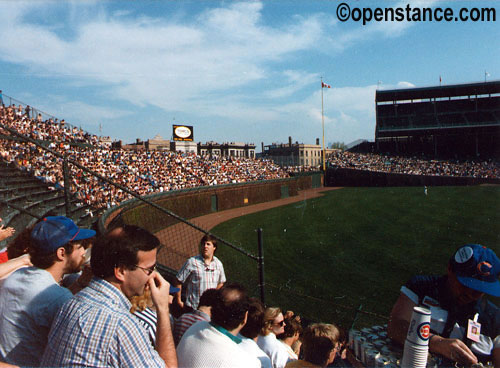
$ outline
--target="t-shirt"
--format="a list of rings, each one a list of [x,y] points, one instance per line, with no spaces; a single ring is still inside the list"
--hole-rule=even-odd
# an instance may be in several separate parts
[[[199,321],[190,327],[183,336],[177,348],[178,361],[179,367],[199,368],[203,367],[210,368],[242,367],[257,368],[261,367],[259,360],[255,357],[250,355],[239,346],[240,339],[231,335],[225,330],[220,327],[217,327],[206,321]]]
[[[8,260],[8,254],[6,250],[6,248],[2,250],[0,250],[0,264],[3,263],[7,262]]]
[[[272,364],[270,359],[268,355],[259,348],[257,344],[253,339],[247,338],[241,335],[238,335],[242,340],[240,347],[250,354],[256,356],[259,360],[261,364],[261,368],[272,368]]]
[[[178,345],[182,337],[189,327],[190,327],[195,323],[199,321],[210,321],[210,316],[207,314],[199,310],[195,310],[194,312],[182,314],[175,322],[174,333],[173,333],[175,344]]]
[[[45,270],[34,267],[26,267],[17,270],[6,279],[0,288],[0,360],[12,364],[24,366],[38,366],[46,345],[51,325],[57,313],[63,304],[73,296],[69,290],[58,285],[51,274]]]
[[[284,368],[287,363],[292,360],[289,355],[287,350],[283,344],[276,337],[274,333],[270,332],[267,336],[259,335],[257,342],[257,344],[261,350],[262,350],[270,357],[273,368]]]

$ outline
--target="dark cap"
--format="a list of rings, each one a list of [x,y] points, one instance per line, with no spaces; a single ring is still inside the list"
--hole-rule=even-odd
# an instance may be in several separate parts
[[[63,246],[68,242],[87,239],[95,236],[96,234],[95,230],[85,229],[81,229],[70,219],[64,216],[48,216],[38,223],[37,223],[32,231],[31,236],[34,243],[41,251],[48,254]]]
[[[500,282],[498,279],[500,272],[500,260],[492,250],[479,244],[468,244],[458,249],[454,255],[450,260],[450,264],[454,273],[461,284],[471,289],[498,297],[500,296]]]

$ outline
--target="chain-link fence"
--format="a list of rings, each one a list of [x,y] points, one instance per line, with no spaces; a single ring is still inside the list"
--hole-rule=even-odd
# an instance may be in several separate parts
[[[15,160],[27,161],[22,166],[36,172],[37,166],[47,167],[60,174],[61,186],[65,193],[64,206],[58,209],[70,217],[74,208],[83,205],[78,201],[87,200],[76,196],[76,178],[84,184],[92,178],[100,191],[106,192],[112,187],[133,198],[109,210],[99,219],[99,230],[104,231],[109,228],[123,224],[134,224],[142,227],[157,235],[160,240],[162,247],[158,255],[158,262],[165,273],[172,276],[189,257],[199,253],[198,245],[202,237],[210,232],[211,227],[203,216],[214,216],[223,207],[217,200],[217,195],[214,188],[197,188],[175,192],[160,193],[146,198],[75,161],[71,156],[47,147],[47,142],[41,142],[25,136],[0,122],[0,129],[4,131],[3,141],[8,140],[20,155]],[[339,301],[318,297],[312,297],[313,293],[309,293],[291,288],[286,284],[276,285],[271,279],[265,292],[264,287],[264,260],[262,243],[257,240],[262,239],[257,230],[250,240],[251,248],[244,248],[225,239],[217,234],[213,234],[218,240],[218,253],[222,250],[222,260],[227,270],[228,280],[240,282],[245,285],[252,295],[267,299],[269,305],[294,306],[297,312],[312,320],[349,321],[360,320],[366,317],[371,321],[375,319],[384,322],[384,316],[364,311],[360,305],[347,305]],[[229,193],[224,201],[230,202],[229,197],[235,197],[244,192],[243,199],[253,199],[258,197],[265,201],[296,194],[298,190],[314,187],[321,184],[320,176],[316,178],[300,175],[294,178],[239,185],[229,185],[225,190]],[[36,217],[43,213],[34,213]]]
[[[19,154],[17,159],[35,162],[45,165],[50,165],[53,170],[61,174],[61,186],[65,193],[64,206],[64,214],[70,217],[75,204],[82,205],[75,196],[75,178],[92,177],[96,179],[96,183],[104,190],[115,188],[135,199],[126,202],[102,217],[99,226],[102,233],[112,226],[116,226],[124,224],[132,224],[140,226],[155,234],[160,240],[162,247],[158,255],[158,263],[163,265],[163,270],[171,275],[182,266],[186,259],[199,253],[198,246],[203,235],[210,233],[207,229],[176,214],[156,201],[152,201],[144,197],[98,173],[85,167],[68,156],[47,147],[45,142],[41,142],[25,136],[5,125],[0,123],[0,128],[9,133],[10,137],[4,136],[4,139],[11,140]],[[246,257],[256,264],[255,270],[257,275],[258,261],[262,264],[262,259],[213,234],[217,238],[218,242],[232,249],[240,255]],[[186,213],[199,213],[195,208],[200,201],[186,201],[179,203],[174,196],[169,196],[177,206],[183,206]],[[200,189],[194,189],[185,193],[196,193]],[[260,281],[258,287],[264,287]],[[265,295],[262,290],[261,295]]]

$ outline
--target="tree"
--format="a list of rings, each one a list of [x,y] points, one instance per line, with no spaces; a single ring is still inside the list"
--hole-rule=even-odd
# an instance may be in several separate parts
[[[347,147],[346,146],[344,142],[334,142],[329,144],[329,148],[334,149],[339,149],[343,150]]]

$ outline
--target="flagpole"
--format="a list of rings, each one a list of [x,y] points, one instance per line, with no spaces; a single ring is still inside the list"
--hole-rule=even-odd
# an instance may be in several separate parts
[[[321,94],[322,100],[321,98],[322,106],[322,147],[323,165],[323,172],[325,172],[325,165],[326,167],[325,160],[325,145],[324,138],[325,140],[324,133],[324,113],[323,94],[323,85],[322,76],[321,78]]]

